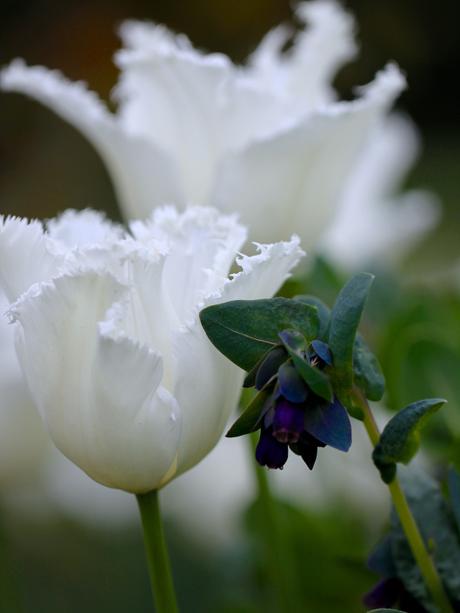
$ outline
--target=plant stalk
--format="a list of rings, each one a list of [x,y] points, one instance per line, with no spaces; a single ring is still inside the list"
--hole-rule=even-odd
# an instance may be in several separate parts
[[[147,561],[153,597],[157,613],[177,613],[178,609],[171,572],[169,559],[160,510],[158,490],[136,496],[141,517]]]
[[[405,495],[398,479],[395,477],[393,481],[388,484],[393,503],[408,542],[426,585],[440,613],[453,613],[453,609],[448,598],[432,558],[428,552],[416,522],[411,511]],[[380,438],[380,433],[368,402],[361,393],[357,391],[353,398],[359,402],[364,414],[364,425],[372,445],[376,446]]]
[[[258,465],[253,458],[255,449],[257,445],[257,436],[254,432],[250,437],[251,443],[252,458],[251,458],[258,489],[258,499],[262,508],[260,516],[263,526],[267,565],[271,583],[276,594],[277,605],[273,608],[277,611],[290,611],[294,613],[301,610],[302,603],[298,593],[296,572],[288,550],[289,545],[283,536],[278,504],[272,493],[266,469]]]

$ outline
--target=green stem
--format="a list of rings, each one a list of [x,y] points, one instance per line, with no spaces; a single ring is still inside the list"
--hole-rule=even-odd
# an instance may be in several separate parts
[[[440,613],[453,613],[452,607],[447,596],[433,560],[427,550],[419,529],[413,516],[402,488],[396,476],[393,481],[388,485],[394,506],[415,559],[418,565],[424,580]],[[380,440],[380,433],[369,405],[361,393],[357,392],[354,397],[359,403],[364,413],[364,425],[374,448]]]
[[[251,438],[252,464],[258,488],[258,498],[261,508],[260,519],[263,523],[264,537],[264,542],[266,550],[266,557],[270,581],[276,594],[277,603],[273,608],[277,611],[288,611],[292,612],[299,611],[301,607],[301,601],[297,599],[297,587],[295,571],[283,537],[278,505],[271,491],[267,470],[253,461],[253,456],[257,443],[257,436],[252,433]]]
[[[174,589],[169,560],[160,511],[158,490],[136,496],[141,516],[146,554],[152,591],[157,613],[177,613],[178,609]]]

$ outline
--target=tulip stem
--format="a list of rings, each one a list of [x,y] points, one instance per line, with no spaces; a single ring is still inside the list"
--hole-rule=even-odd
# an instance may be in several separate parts
[[[397,513],[406,537],[426,585],[440,613],[454,613],[432,558],[428,552],[403,490],[396,476],[392,482],[388,484],[393,504]],[[364,425],[372,445],[376,446],[380,438],[380,433],[368,402],[360,392],[356,391],[354,397],[364,412]]]
[[[140,512],[143,530],[145,547],[150,579],[152,591],[157,613],[177,613],[178,609],[176,600],[169,559],[160,510],[158,490],[136,496]]]
[[[283,536],[278,504],[272,493],[268,477],[267,470],[253,461],[254,471],[258,489],[258,497],[261,507],[259,517],[264,533],[264,542],[270,582],[276,592],[277,604],[273,606],[274,610],[295,612],[300,610],[301,601],[297,599],[297,588],[293,584],[296,580],[286,542]],[[257,436],[253,433],[250,437],[251,442],[252,460],[257,444]]]

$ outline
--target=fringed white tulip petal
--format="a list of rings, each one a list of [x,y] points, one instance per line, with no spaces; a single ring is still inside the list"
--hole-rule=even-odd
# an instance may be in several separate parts
[[[29,221],[21,218],[0,216],[0,282],[10,302],[14,301],[34,283],[47,280],[59,272],[60,268],[63,264],[62,258],[57,257],[58,246],[51,241],[44,233],[42,224],[38,221]]]
[[[406,174],[414,162],[419,150],[419,141],[417,132],[409,120],[401,116],[393,115],[382,124],[364,150],[348,185],[338,214],[322,243],[324,251],[339,264],[352,268],[359,266],[360,262],[384,258],[386,262],[399,257],[412,246],[414,242],[432,227],[438,218],[439,211],[437,199],[429,192],[411,191],[398,198],[396,194]]]
[[[231,413],[236,408],[244,373],[237,367],[233,365],[209,343],[200,322],[196,321],[187,331],[177,335],[174,345],[177,363],[177,377],[173,392],[182,411],[183,419],[183,431],[180,448],[178,470],[180,474],[195,464],[211,450],[219,439]],[[254,299],[272,296],[282,285],[303,254],[297,238],[293,237],[290,242],[259,246],[260,253],[254,256],[243,256],[237,261],[243,270],[227,282],[219,293],[207,298],[205,304],[213,304],[238,299]]]
[[[123,289],[109,276],[88,273],[83,275],[62,277],[21,298],[11,309],[13,316],[20,321],[19,354],[34,398],[56,445],[64,454],[97,481],[109,486],[135,492],[147,491],[157,487],[174,462],[180,427],[180,418],[175,401],[166,391],[158,387],[162,376],[162,364],[158,354],[127,339],[114,339],[98,332],[98,323]]]
[[[101,337],[99,347],[98,362],[100,377],[96,389],[94,418],[98,420],[92,427],[96,433],[98,446],[97,473],[90,476],[106,485],[137,493],[147,492],[163,485],[166,479],[175,475],[177,450],[181,432],[181,413],[175,399],[160,383],[162,376],[162,361],[158,354],[127,339],[116,340]]]
[[[307,25],[307,29],[296,37],[289,59],[290,87],[293,94],[299,96],[304,104],[311,108],[330,101],[334,96],[331,84],[338,69],[357,54],[357,46],[354,39],[355,29],[355,23],[353,17],[343,9],[339,3],[331,0],[319,0],[314,2],[305,2],[298,5],[297,10],[297,17]]]
[[[169,298],[169,303],[174,311],[180,326],[196,316],[197,307],[205,298],[223,286],[236,254],[247,239],[246,229],[238,223],[235,215],[222,216],[214,209],[198,207],[190,207],[185,212],[180,214],[172,207],[164,207],[153,213],[151,219],[145,223],[135,222],[131,226],[134,236],[146,244],[152,242],[161,245],[165,255],[162,289]]]
[[[184,199],[175,165],[168,155],[155,145],[155,141],[149,142],[144,138],[145,134],[133,135],[123,129],[94,92],[89,91],[84,83],[68,81],[59,71],[52,71],[39,66],[27,67],[22,60],[15,60],[0,73],[0,88],[6,91],[20,92],[37,100],[54,111],[63,119],[79,130],[93,145],[107,164],[127,216],[144,217],[148,215],[153,207],[167,201],[182,203]]]
[[[47,221],[46,226],[49,236],[61,242],[69,248],[78,247],[90,246],[119,240],[124,234],[122,227],[109,221],[102,213],[88,209],[80,211],[72,210],[68,210],[52,220]]]
[[[293,228],[300,234],[304,245],[316,244],[318,237],[334,214],[347,179],[371,133],[377,126],[404,85],[404,79],[395,66],[390,66],[376,76],[374,83],[362,90],[362,97],[351,103],[337,103],[307,116],[304,120],[287,131],[277,132],[272,137],[254,143],[238,153],[228,155],[223,161],[218,174],[212,195],[212,202],[224,212],[231,212],[237,202],[241,212],[241,221],[250,227],[250,236],[258,240],[275,240],[280,236],[289,236]]]
[[[120,301],[112,306],[101,326],[102,332],[114,338],[118,338],[126,336],[139,344],[149,346],[162,355],[164,367],[162,385],[171,388],[173,363],[171,342],[172,331],[177,329],[180,325],[171,306],[168,295],[163,289],[164,278],[165,256],[157,256],[156,260],[145,259],[140,253],[126,264],[126,273],[128,288],[125,294]]]
[[[181,175],[185,192],[191,202],[205,202],[221,145],[219,139],[220,101],[221,91],[227,79],[231,78],[234,68],[228,58],[220,54],[202,55],[182,43],[183,38],[176,39],[170,35],[166,36],[164,28],[152,25],[127,23],[123,29],[125,38],[136,39],[133,48],[123,50],[117,54],[116,60],[123,72],[115,91],[116,98],[120,105],[119,117],[124,128],[131,133],[148,138],[175,159]],[[132,34],[134,28],[143,35]],[[140,44],[141,38],[146,44]]]
[[[5,493],[5,488],[23,487],[24,483],[36,480],[41,460],[45,451],[47,440],[40,418],[27,390],[15,353],[14,340],[14,326],[10,325],[5,314],[8,302],[0,289],[0,386],[1,390],[0,401],[0,490]]]
[[[316,108],[335,98],[331,84],[337,70],[347,61],[355,56],[357,49],[354,39],[354,19],[336,2],[328,0],[321,0],[313,2],[304,2],[299,4],[296,11],[299,19],[307,27],[296,35],[292,48],[286,53],[282,53],[282,48],[290,35],[287,29],[278,27],[267,34],[250,59],[250,74],[271,89],[274,94],[283,91],[290,96],[291,114],[295,108],[297,114]]]
[[[256,244],[259,253],[253,256],[241,256],[236,260],[242,270],[234,275],[230,281],[223,288],[222,296],[216,301],[211,298],[211,302],[223,302],[240,299],[253,300],[273,296],[281,287],[305,253],[300,246],[300,241],[297,236],[293,236],[290,241],[276,243],[268,245]]]

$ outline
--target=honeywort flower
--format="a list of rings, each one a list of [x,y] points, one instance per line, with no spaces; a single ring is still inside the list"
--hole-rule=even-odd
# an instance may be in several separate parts
[[[260,393],[266,393],[259,419],[260,433],[259,440],[256,450],[256,458],[259,464],[274,469],[282,469],[288,458],[289,450],[301,457],[311,471],[314,467],[317,457],[318,448],[328,445],[341,451],[348,451],[351,444],[351,424],[346,410],[335,396],[329,399],[319,396],[303,378],[292,361],[289,351],[293,344],[302,343],[302,356],[312,368],[321,371],[326,366],[332,366],[332,355],[327,344],[319,340],[314,340],[309,346],[300,333],[290,330],[285,330],[279,334],[282,344],[274,348],[257,366],[256,372],[252,371],[246,379],[245,384],[250,387],[254,385]]]
[[[168,201],[182,208],[189,202],[215,206],[224,213],[239,212],[242,222],[249,226],[251,239],[272,242],[298,231],[306,245],[314,245],[336,213],[342,192],[361,155],[363,148],[404,86],[404,79],[396,66],[389,65],[350,102],[337,102],[331,84],[336,71],[356,53],[353,19],[335,2],[325,0],[300,4],[296,15],[306,27],[297,34],[290,51],[283,53],[282,48],[291,35],[286,28],[278,28],[268,33],[244,67],[236,66],[223,54],[205,54],[195,49],[184,35],[176,36],[163,27],[141,22],[127,22],[120,28],[124,47],[114,58],[122,74],[113,94],[118,107],[115,115],[83,83],[70,83],[60,73],[40,67],[28,67],[18,59],[2,72],[1,88],[21,92],[41,101],[82,132],[95,147],[107,165],[126,217],[145,218],[154,207]]]
[[[302,255],[297,237],[288,242],[259,246],[257,255],[237,257],[241,271],[227,278],[237,251],[246,239],[245,230],[231,216],[220,216],[212,209],[192,208],[181,214],[170,208],[161,208],[148,221],[131,223],[131,235],[92,212],[69,212],[47,224],[46,233],[40,223],[13,218],[0,218],[0,280],[12,305],[9,312],[17,327],[17,351],[33,398],[58,449],[94,479],[105,485],[137,493],[157,489],[201,460],[216,443],[238,398],[241,372],[212,347],[200,325],[197,311],[204,306],[239,297],[269,296],[277,290]]]

